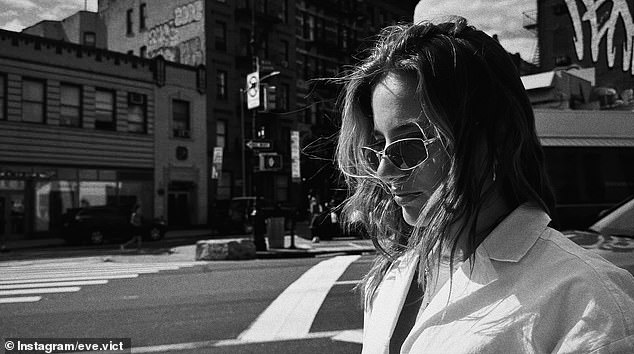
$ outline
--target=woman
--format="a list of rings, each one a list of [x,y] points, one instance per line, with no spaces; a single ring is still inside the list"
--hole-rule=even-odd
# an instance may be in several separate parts
[[[535,132],[533,111],[517,72],[507,53],[496,41],[457,18],[447,23],[392,26],[384,30],[368,58],[345,77],[342,124],[337,154],[339,164],[352,191],[342,212],[349,223],[362,222],[380,252],[363,283],[365,312],[363,349],[365,353],[410,353],[628,352],[634,347],[634,277],[579,247],[548,226],[555,202],[546,175],[542,150]]]

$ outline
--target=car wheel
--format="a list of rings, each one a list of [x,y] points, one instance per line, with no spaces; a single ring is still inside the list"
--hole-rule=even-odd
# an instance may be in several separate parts
[[[148,239],[151,241],[157,241],[163,238],[164,234],[164,233],[159,227],[153,226],[155,227],[151,227],[148,232]]]
[[[92,230],[90,233],[90,238],[89,240],[91,245],[98,245],[103,243],[104,241],[104,236],[102,231],[98,230]]]

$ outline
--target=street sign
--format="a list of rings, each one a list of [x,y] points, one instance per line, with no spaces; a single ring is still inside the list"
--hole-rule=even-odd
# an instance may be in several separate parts
[[[270,149],[272,146],[272,141],[268,140],[250,140],[246,142],[246,146],[251,149]]]
[[[256,71],[248,74],[246,80],[246,84],[247,108],[250,109],[256,108],[260,106],[259,78],[259,72]]]

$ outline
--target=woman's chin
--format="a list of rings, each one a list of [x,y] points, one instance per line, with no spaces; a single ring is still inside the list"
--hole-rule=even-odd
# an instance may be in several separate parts
[[[422,211],[422,207],[419,205],[409,205],[401,207],[402,211],[402,215],[405,222],[411,226],[415,226],[420,214]]]

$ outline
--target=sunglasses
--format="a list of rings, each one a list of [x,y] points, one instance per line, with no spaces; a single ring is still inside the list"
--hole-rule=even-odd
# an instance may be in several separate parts
[[[396,167],[402,171],[409,171],[414,169],[424,163],[429,156],[427,146],[439,138],[438,137],[428,138],[427,139],[422,127],[417,123],[413,123],[419,128],[423,138],[418,138],[414,137],[399,139],[390,143],[380,151],[368,146],[362,147],[363,157],[373,170],[377,171],[381,160],[385,157]]]

